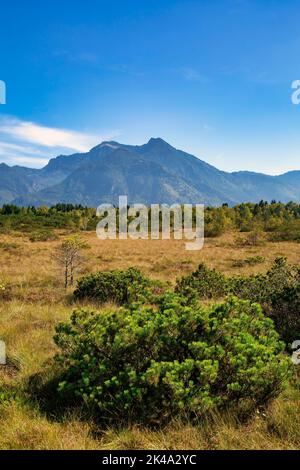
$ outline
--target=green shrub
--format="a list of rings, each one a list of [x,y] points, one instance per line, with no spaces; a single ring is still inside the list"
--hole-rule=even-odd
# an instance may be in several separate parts
[[[294,241],[299,242],[300,240],[300,220],[291,220],[293,221],[284,222],[278,225],[274,231],[269,235],[268,239],[271,241],[277,242],[284,241]]]
[[[233,298],[226,302],[208,309],[191,307],[182,304],[182,299],[172,293],[167,293],[158,308],[142,306],[110,312],[96,312],[83,309],[73,312],[70,323],[59,325],[56,329],[55,341],[61,352],[55,359],[62,365],[63,377],[59,386],[59,393],[83,401],[95,415],[119,420],[123,418],[159,424],[181,415],[197,416],[206,411],[222,407],[246,408],[251,409],[268,401],[279,393],[290,371],[290,359],[282,354],[284,346],[279,340],[272,321],[264,316],[259,305]]]
[[[262,245],[264,242],[264,238],[263,231],[259,229],[256,229],[249,233],[244,242],[245,245],[254,246]]]
[[[245,299],[264,304],[270,304],[272,296],[281,292],[286,287],[296,286],[300,284],[300,271],[298,267],[287,263],[286,258],[280,257],[275,260],[273,265],[269,271],[265,274],[252,275],[248,276],[242,275],[227,277],[215,269],[210,269],[202,263],[194,273],[178,280],[175,289],[176,292],[188,298],[196,297],[200,299],[220,298],[228,294],[232,294],[242,299]],[[246,258],[242,263],[253,264],[263,262],[264,258],[259,256]]]
[[[242,275],[232,276],[227,278],[217,271],[209,269],[205,265],[201,264],[197,270],[189,276],[183,278],[177,282],[175,290],[183,296],[190,302],[198,299],[213,298],[221,297],[230,294],[242,299],[248,300],[259,303],[262,307],[265,314],[269,316],[274,320],[276,328],[282,339],[288,344],[299,337],[300,333],[300,306],[298,294],[300,291],[300,269],[296,266],[287,263],[286,258],[280,257],[275,260],[273,265],[269,271],[265,274],[252,275],[248,276]],[[247,258],[242,262],[242,265],[260,263],[265,259],[259,256]]]
[[[271,299],[274,295],[279,295],[285,287],[296,286],[299,282],[299,269],[292,265],[288,264],[285,258],[281,257],[275,259],[274,263],[270,270],[265,274],[245,276],[234,276],[228,279],[228,291],[237,297],[261,303],[270,305]]]
[[[266,275],[269,283],[273,292],[277,292],[288,286],[296,286],[300,281],[300,272],[299,267],[288,263],[286,257],[279,257],[275,259],[275,260],[273,265]]]
[[[100,272],[82,277],[77,283],[77,287],[74,293],[74,299],[88,299],[95,300],[101,303],[108,302],[113,302],[122,305],[134,300],[151,282],[142,275],[136,268],[130,268],[126,270],[116,270]]]
[[[254,275],[246,276],[240,275],[229,278],[228,283],[228,289],[230,293],[240,298],[249,300],[253,302],[257,302],[261,304],[268,301],[270,297],[270,287],[266,275]]]
[[[12,401],[19,401],[19,397],[16,390],[10,387],[6,387],[1,384],[0,387],[0,406],[7,405]]]
[[[232,265],[233,267],[237,267],[254,266],[258,264],[264,263],[265,259],[263,256],[262,256],[256,255],[258,256],[254,256],[246,258],[243,260],[239,259],[235,260],[233,260]]]
[[[300,289],[299,268],[287,263],[286,259],[281,257],[276,259],[271,269],[264,275],[240,276],[231,277],[228,284],[230,292],[240,298],[250,300],[261,304],[265,314],[271,317],[274,321],[276,329],[284,341],[288,345],[300,336]]]
[[[237,268],[244,267],[245,265],[245,261],[240,259],[236,259],[232,260],[232,264],[231,262],[232,267]]]
[[[181,295],[191,298],[195,295],[199,298],[206,299],[219,298],[225,295],[227,291],[227,282],[225,276],[217,270],[208,268],[205,264],[201,263],[196,270],[190,275],[177,280],[175,291]]]
[[[263,256],[257,255],[255,256],[249,257],[244,260],[245,264],[250,266],[254,266],[255,265],[264,263],[265,259]]]
[[[269,315],[273,320],[277,330],[282,338],[290,349],[292,342],[300,339],[300,285],[297,286],[286,287],[280,292],[274,293],[271,298],[271,303]]]
[[[205,238],[214,238],[218,237],[224,233],[223,228],[214,223],[207,223],[209,224],[205,224],[205,228],[204,232]]]
[[[51,241],[56,240],[59,238],[58,237],[53,231],[49,230],[39,230],[41,231],[32,232],[29,237],[29,240],[32,242],[36,242]]]

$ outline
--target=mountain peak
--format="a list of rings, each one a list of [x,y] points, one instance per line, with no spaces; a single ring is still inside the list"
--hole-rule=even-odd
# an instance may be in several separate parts
[[[151,137],[148,142],[148,144],[163,145],[167,145],[165,146],[171,147],[170,144],[169,144],[161,138],[159,137],[153,138],[155,137]]]
[[[9,167],[3,163],[0,167],[0,204],[9,203],[24,205],[51,205],[61,202],[70,202],[95,207],[102,202],[116,204],[119,194],[128,194],[129,201],[147,204],[156,203],[203,203],[207,205],[220,205],[224,202],[235,205],[241,202],[277,199],[285,202],[292,201],[300,201],[300,171],[289,173],[277,177],[247,172],[225,173],[191,155],[175,148],[159,137],[153,137],[144,145],[127,145],[112,141],[104,141],[89,152],[54,158],[41,170],[35,170],[19,167]]]
[[[115,141],[104,141],[99,144],[91,149],[92,150],[99,149],[105,147],[113,149],[116,149],[121,147],[121,144]]]

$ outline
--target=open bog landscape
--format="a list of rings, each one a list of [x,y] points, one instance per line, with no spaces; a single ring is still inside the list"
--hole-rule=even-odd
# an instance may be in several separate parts
[[[1,278],[3,289],[0,304],[0,336],[6,343],[8,364],[0,367],[0,449],[297,449],[300,445],[300,377],[296,365],[280,393],[266,404],[262,403],[246,416],[240,416],[231,409],[213,409],[196,417],[176,414],[165,423],[149,425],[135,419],[115,420],[102,423],[81,403],[69,407],[60,406],[58,393],[52,390],[50,400],[46,390],[37,391],[34,385],[38,376],[45,382],[52,377],[47,368],[59,349],[53,340],[55,329],[60,322],[68,322],[73,309],[84,308],[97,309],[99,315],[108,310],[118,311],[120,307],[112,301],[99,303],[94,299],[73,299],[74,286],[65,289],[63,271],[55,258],[54,254],[63,241],[74,235],[74,231],[59,229],[53,231],[55,240],[32,241],[30,234],[19,231],[5,230],[0,234]],[[176,280],[195,271],[200,263],[229,277],[239,275],[247,276],[267,272],[277,258],[286,256],[288,263],[300,266],[300,244],[294,241],[263,242],[254,246],[243,243],[250,234],[229,231],[217,237],[207,238],[203,249],[195,252],[186,252],[183,240],[98,240],[94,231],[80,231],[80,238],[84,243],[84,259],[76,278],[100,271],[125,270],[131,267],[137,268],[145,277],[167,283],[170,289],[174,288]],[[209,295],[199,301],[208,306],[223,299],[215,300]]]
[[[140,465],[205,464],[224,457],[226,450],[300,451],[300,71],[298,58],[300,1],[294,0],[136,0],[87,0],[83,2],[14,0],[1,4],[0,59],[0,461],[33,459],[37,464],[75,461],[87,467],[111,464],[136,468]],[[258,458],[269,466],[272,452],[231,452],[233,460]],[[276,453],[276,465],[294,466],[294,452]],[[42,452],[50,450],[88,452]]]

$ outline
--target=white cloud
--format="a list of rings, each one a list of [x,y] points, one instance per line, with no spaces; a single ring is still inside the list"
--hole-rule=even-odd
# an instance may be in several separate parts
[[[49,156],[46,152],[41,149],[26,145],[23,145],[0,141],[0,162],[4,162],[8,164],[27,165],[33,167],[38,167],[45,166],[49,160]]]
[[[80,132],[72,130],[49,127],[43,126],[39,124],[27,121],[22,121],[18,119],[9,117],[5,117],[0,120],[0,157],[8,163],[14,163],[18,162],[30,165],[39,166],[46,164],[49,159],[61,153],[86,152],[99,143],[104,140],[110,140],[118,135],[117,131],[105,134],[96,134]]]
[[[15,120],[7,120],[9,121],[0,126],[0,132],[16,139],[48,147],[63,147],[82,152],[84,152],[103,140],[102,136],[98,136],[65,129],[54,128],[42,126],[41,125],[30,122]]]
[[[23,145],[19,145],[11,143],[0,141],[0,155],[6,155],[7,153],[14,152],[31,155],[44,156],[46,157],[45,153],[39,149],[31,146]]]
[[[45,166],[48,163],[49,159],[47,158],[41,158],[31,157],[21,156],[11,155],[9,159],[10,163],[12,163],[16,165],[26,166],[28,165],[32,168],[37,168]]]

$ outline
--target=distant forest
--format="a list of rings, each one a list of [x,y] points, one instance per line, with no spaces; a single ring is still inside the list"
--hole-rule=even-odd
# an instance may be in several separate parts
[[[250,232],[249,243],[257,244],[263,236],[272,241],[300,241],[300,205],[294,202],[284,203],[273,201],[269,203],[263,200],[258,203],[242,203],[230,208],[226,203],[219,207],[205,207],[205,237],[216,237],[231,231]],[[70,204],[61,203],[50,207],[43,206],[39,207],[19,207],[15,205],[5,204],[0,209],[0,233],[14,231],[32,234],[32,241],[55,238],[54,229],[64,229],[72,231],[90,231],[95,230],[99,219],[96,214],[96,209]]]

